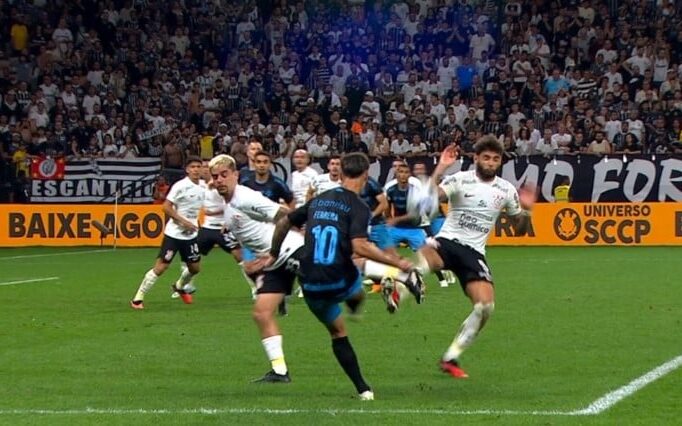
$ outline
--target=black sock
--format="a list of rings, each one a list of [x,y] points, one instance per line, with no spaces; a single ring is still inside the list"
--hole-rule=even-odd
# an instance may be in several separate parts
[[[437,277],[438,280],[440,281],[444,281],[445,279],[444,275],[443,274],[440,270],[434,272]]]
[[[371,389],[364,380],[361,374],[357,358],[353,349],[347,336],[338,338],[332,340],[332,345],[333,351],[339,363],[347,375],[354,384],[357,390],[358,394],[362,393]]]

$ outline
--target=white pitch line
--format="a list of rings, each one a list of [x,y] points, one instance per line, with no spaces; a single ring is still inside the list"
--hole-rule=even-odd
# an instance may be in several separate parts
[[[496,416],[505,415],[550,416],[571,416],[580,415],[575,412],[559,411],[526,411],[504,410],[455,410],[433,409],[277,409],[255,408],[227,408],[223,409],[207,408],[174,410],[170,409],[101,409],[87,408],[82,410],[76,409],[57,410],[43,409],[30,409],[0,410],[0,415],[76,415],[99,414],[121,415],[134,414],[141,415],[171,414],[210,415],[233,414],[260,415],[288,415],[305,414],[348,415],[380,415],[403,414],[430,415],[461,415],[465,416],[476,415],[492,415]]]
[[[98,253],[111,251],[114,249],[100,249],[98,250],[90,250],[74,251],[66,252],[48,253],[28,255],[8,256],[6,257],[0,256],[0,261],[5,260],[23,259],[44,257],[59,256],[68,255],[83,254]]]
[[[285,415],[308,414],[345,415],[361,414],[374,415],[409,414],[447,416],[499,416],[503,415],[516,416],[591,416],[601,414],[622,400],[632,395],[654,381],[666,375],[682,366],[682,354],[648,372],[627,384],[599,398],[583,409],[568,411],[549,410],[543,411],[497,410],[457,410],[435,409],[278,409],[256,408],[204,408],[175,410],[171,409],[98,409],[94,408],[57,410],[51,409],[0,409],[0,416],[5,415],[87,415],[91,414],[108,415],[153,415],[166,414],[211,415],[234,414],[261,415]]]
[[[47,277],[45,278],[41,278],[22,280],[4,282],[0,282],[0,286],[6,286],[19,284],[30,283],[41,282],[58,280],[60,278],[58,277]]]
[[[606,394],[593,402],[587,407],[579,411],[575,414],[594,415],[599,414],[607,410],[622,400],[632,395],[649,384],[657,380],[682,366],[682,354],[661,365],[639,377],[627,384],[613,391]]]

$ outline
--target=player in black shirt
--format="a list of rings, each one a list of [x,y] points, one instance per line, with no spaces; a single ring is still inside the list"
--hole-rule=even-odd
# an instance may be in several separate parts
[[[367,227],[371,218],[370,210],[358,195],[367,182],[369,165],[366,155],[357,152],[343,156],[341,163],[343,179],[342,186],[322,193],[278,222],[274,234],[270,257],[277,258],[285,235],[292,226],[305,227],[305,251],[302,257],[299,271],[306,302],[310,309],[331,333],[333,351],[339,363],[354,384],[361,400],[374,400],[374,394],[362,377],[357,359],[346,333],[345,325],[341,312],[340,303],[345,302],[352,312],[356,312],[364,298],[359,272],[352,259],[353,253],[367,259],[366,264],[371,260],[398,268],[403,271],[412,271],[412,263],[395,255],[383,252],[368,240]]]
[[[240,184],[260,192],[269,199],[277,203],[284,202],[290,209],[295,207],[293,194],[285,182],[281,179],[271,174],[271,170],[272,162],[270,154],[264,151],[260,151],[255,154],[254,163],[254,168],[253,172],[243,179],[240,178]]]

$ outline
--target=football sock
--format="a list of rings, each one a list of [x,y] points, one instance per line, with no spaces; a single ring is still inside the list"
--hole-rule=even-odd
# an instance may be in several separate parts
[[[273,371],[279,375],[283,375],[287,374],[288,370],[285,362],[282,345],[282,335],[276,335],[261,340],[266,353],[271,363]]]
[[[186,264],[184,263],[183,262],[181,270],[181,274],[175,285],[176,289],[183,289],[184,285],[191,283],[194,276],[189,270]]]
[[[336,338],[337,339],[332,339],[332,345],[333,351],[339,363],[347,375],[351,380],[355,386],[358,393],[362,393],[371,389],[364,380],[362,376],[356,355],[347,336]]]
[[[425,256],[424,256],[419,252],[417,252],[417,258],[416,267],[424,277],[426,275],[431,271],[431,269]]]
[[[446,279],[444,275],[441,271],[434,271],[435,275],[436,275],[439,282],[445,281]]]
[[[143,300],[145,295],[154,285],[158,278],[153,269],[150,269],[145,275],[133,300],[135,301],[139,301]]]
[[[381,279],[385,277],[393,278],[399,281],[404,282],[408,279],[409,273],[401,271],[400,269],[381,263],[370,260],[366,260],[364,267],[363,275],[369,278],[376,279]]]
[[[464,350],[472,345],[475,339],[485,322],[492,312],[494,304],[488,304],[476,303],[472,311],[462,324],[457,335],[443,356],[444,361],[456,360]]]

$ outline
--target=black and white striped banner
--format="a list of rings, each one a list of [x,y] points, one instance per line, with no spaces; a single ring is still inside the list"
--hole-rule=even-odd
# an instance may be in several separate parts
[[[33,180],[31,190],[31,202],[36,203],[114,203],[117,191],[120,203],[151,203],[155,180],[161,169],[160,158],[136,158],[134,159],[100,159],[67,161],[65,168],[65,175],[63,180]]]

